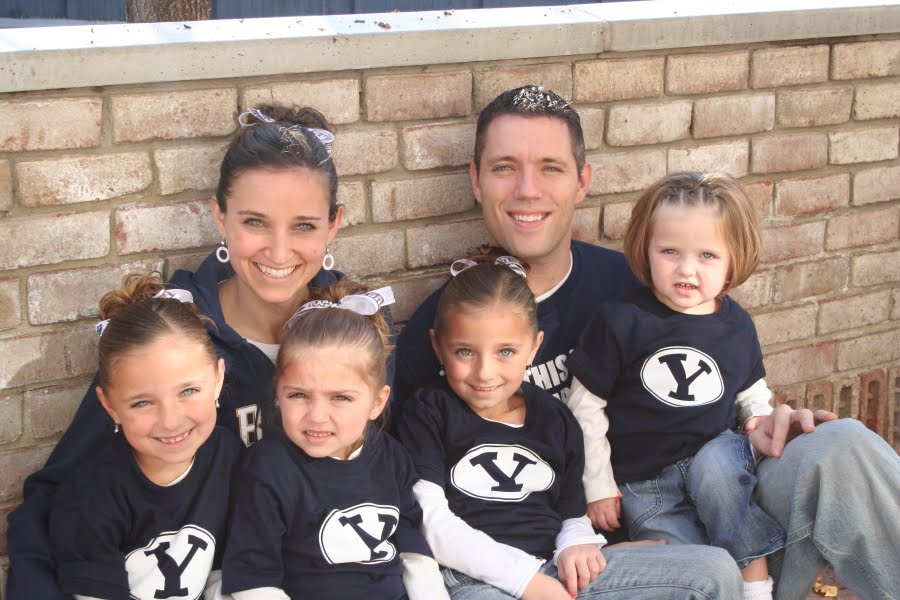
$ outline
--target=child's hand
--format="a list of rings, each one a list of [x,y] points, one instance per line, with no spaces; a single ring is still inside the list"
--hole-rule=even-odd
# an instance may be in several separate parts
[[[572,598],[576,597],[578,592],[585,587],[606,568],[606,560],[601,551],[593,544],[581,544],[567,547],[559,553],[556,559],[557,566],[560,578]]]
[[[620,495],[615,497],[598,500],[587,504],[587,515],[594,527],[607,531],[612,531],[620,527],[621,509]]]
[[[568,600],[574,596],[569,594],[560,582],[554,578],[537,572],[526,587],[521,597],[521,600]]]
[[[756,416],[750,418],[746,420],[743,426],[744,433],[748,435],[756,428],[760,421],[762,417],[760,416]]]

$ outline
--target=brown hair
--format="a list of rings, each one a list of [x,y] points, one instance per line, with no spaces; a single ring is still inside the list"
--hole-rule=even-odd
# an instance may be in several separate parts
[[[757,215],[739,182],[731,176],[723,174],[696,172],[681,172],[668,175],[650,186],[638,200],[633,210],[625,235],[623,249],[627,260],[636,277],[646,286],[653,287],[649,264],[648,247],[653,233],[654,215],[657,208],[662,205],[703,206],[716,208],[722,219],[723,232],[731,255],[729,273],[722,293],[740,285],[752,274],[758,264],[761,250],[761,243]]]
[[[528,85],[502,92],[479,113],[477,122],[474,155],[475,168],[480,168],[480,160],[486,144],[486,137],[489,126],[496,118],[505,115],[554,118],[562,120],[568,128],[578,173],[581,173],[586,162],[584,136],[579,114],[558,94],[541,86]]]
[[[132,274],[126,277],[121,288],[104,294],[99,304],[101,319],[109,319],[98,343],[98,370],[100,386],[106,388],[116,361],[140,347],[152,343],[163,335],[177,335],[201,345],[213,363],[217,362],[217,356],[205,324],[209,319],[198,314],[196,306],[173,298],[154,298],[156,294],[167,287],[161,282],[159,274],[154,272],[149,274]]]
[[[298,107],[290,108],[274,105],[260,105],[255,107],[262,114],[275,120],[272,122],[265,122],[248,113],[247,118],[248,126],[242,126],[230,143],[221,164],[219,181],[216,193],[216,199],[220,211],[225,214],[227,207],[227,199],[232,189],[234,179],[247,170],[256,169],[286,169],[298,167],[321,173],[326,179],[329,196],[329,219],[333,221],[337,213],[337,175],[334,163],[324,145],[309,128],[332,130],[322,113],[310,107]]]
[[[467,307],[482,307],[502,302],[511,304],[521,310],[534,333],[538,331],[537,308],[533,293],[527,285],[526,278],[520,275],[507,266],[494,264],[497,257],[510,255],[507,251],[499,247],[484,245],[475,250],[469,257],[476,265],[468,268],[457,274],[448,284],[443,291],[438,302],[433,326],[437,338],[445,329],[447,317],[451,311]],[[527,273],[527,264],[522,264]]]

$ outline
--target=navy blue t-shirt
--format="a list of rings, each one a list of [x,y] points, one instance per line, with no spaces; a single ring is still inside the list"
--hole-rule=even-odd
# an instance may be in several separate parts
[[[543,558],[552,556],[563,519],[584,517],[586,504],[581,480],[584,466],[584,446],[580,427],[565,405],[535,386],[525,383],[522,388],[526,409],[525,423],[519,427],[484,419],[475,413],[444,384],[419,390],[398,425],[398,435],[413,457],[420,477],[443,488],[451,511],[472,527],[485,533],[495,540]]]
[[[551,296],[538,303],[538,325],[545,335],[531,367],[526,373],[525,381],[539,386],[558,398],[565,399],[569,390],[571,377],[567,363],[568,357],[598,305],[607,300],[618,297],[639,285],[620,252],[574,240],[571,245],[572,257],[572,269],[567,279]],[[435,292],[419,307],[401,332],[397,347],[397,366],[394,393],[400,406],[420,388],[440,382],[439,363],[432,349],[429,332],[433,325],[441,288]]]
[[[736,395],[765,376],[762,354],[752,319],[736,302],[726,296],[717,312],[705,315],[693,315],[676,312],[662,304],[648,288],[642,288],[621,299],[601,305],[568,362],[573,374],[594,394],[608,401],[606,412],[610,423],[607,435],[611,448],[611,460],[616,481],[620,483],[653,478],[665,467],[683,458],[694,455],[704,444],[726,429],[735,427],[737,418]]]
[[[337,600],[372,597],[381,600],[401,600],[406,598],[399,553],[408,552],[432,556],[421,532],[422,513],[411,491],[418,478],[411,460],[404,448],[387,434],[376,433],[367,440],[360,455],[351,460],[309,457],[279,430],[273,428],[249,450],[240,470],[223,565],[223,593],[230,593],[264,587],[277,587],[296,599]]]
[[[239,455],[241,442],[229,431],[217,426],[210,437],[198,450],[191,468],[183,479],[169,486],[159,486],[148,480],[140,470],[126,441],[120,436],[110,441],[96,458],[82,465],[59,490],[53,501],[50,522],[51,549],[58,568],[58,581],[63,592],[112,600],[176,598],[196,599],[202,595],[210,570],[219,568],[228,508],[231,471]]]

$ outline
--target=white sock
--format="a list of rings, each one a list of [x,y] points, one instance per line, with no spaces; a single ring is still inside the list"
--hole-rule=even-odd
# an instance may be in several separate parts
[[[772,600],[773,583],[774,583],[770,576],[766,581],[761,581],[743,582],[743,589],[742,600]]]

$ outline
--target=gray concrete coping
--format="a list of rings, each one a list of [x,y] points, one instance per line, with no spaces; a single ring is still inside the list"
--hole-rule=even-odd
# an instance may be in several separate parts
[[[291,74],[391,67],[431,65],[659,49],[900,32],[900,1],[848,0],[757,0],[752,3],[735,0],[655,0],[651,1],[542,7],[418,12],[333,16],[310,16],[172,23],[91,25],[0,30],[0,92]]]

